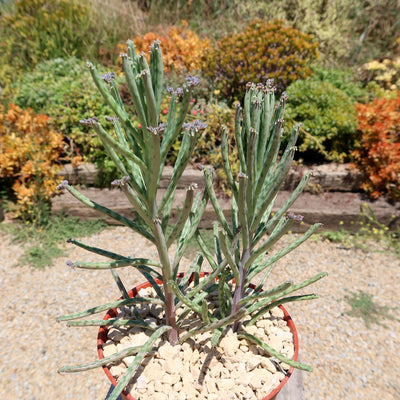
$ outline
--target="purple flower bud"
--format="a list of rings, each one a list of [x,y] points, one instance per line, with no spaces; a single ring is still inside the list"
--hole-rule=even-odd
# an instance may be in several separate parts
[[[121,185],[125,185],[130,179],[129,176],[123,176],[121,180]]]
[[[66,263],[67,266],[73,268],[71,269],[75,268],[75,263],[71,262],[73,261],[68,260]]]
[[[70,238],[66,240],[66,243],[72,243],[72,238]]]
[[[174,93],[174,89],[170,86],[167,87],[167,92],[171,95],[175,94]]]
[[[305,216],[299,215],[295,215],[295,214],[291,212],[287,214],[287,218],[292,219],[298,222],[302,222],[304,217]]]
[[[119,119],[120,118],[116,117],[105,116],[105,120],[109,122],[115,123],[119,121]]]
[[[274,79],[270,78],[272,79],[268,79],[266,82],[266,86],[270,88],[272,88],[274,84]]]
[[[120,180],[116,179],[118,180],[113,180],[111,183],[112,186],[119,186],[121,184],[121,180]]]
[[[245,173],[241,172],[239,172],[238,177],[240,178],[247,179],[248,177]]]
[[[66,180],[62,181],[56,188],[58,190],[64,190],[68,184],[68,181]]]
[[[84,125],[91,126],[92,124],[92,123],[91,119],[84,119],[80,120],[80,123]]]
[[[115,80],[116,75],[117,74],[108,72],[103,75],[101,75],[101,77],[105,82],[110,84],[113,80]]]
[[[188,75],[186,79],[187,83],[189,87],[194,87],[199,85],[200,83],[200,78],[199,80],[198,76],[194,76]]]
[[[160,123],[157,129],[159,133],[163,133],[165,131],[166,127],[165,123]]]
[[[182,87],[178,87],[175,92],[176,96],[181,97],[183,96],[184,92],[183,88]]]

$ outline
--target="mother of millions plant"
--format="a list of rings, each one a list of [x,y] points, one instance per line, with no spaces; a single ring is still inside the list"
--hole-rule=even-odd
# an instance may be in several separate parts
[[[195,194],[195,185],[190,186],[176,222],[169,228],[172,204],[178,181],[189,161],[199,133],[207,126],[198,120],[191,123],[184,123],[194,87],[200,82],[197,77],[188,76],[185,85],[175,90],[167,88],[171,96],[166,123],[159,123],[163,86],[163,66],[161,50],[157,40],[151,47],[150,66],[144,54],[136,55],[133,42],[128,41],[128,54],[121,54],[123,69],[140,126],[135,128],[123,104],[111,73],[100,76],[92,63],[88,65],[95,84],[116,116],[104,118],[114,124],[115,135],[108,133],[96,117],[80,121],[94,129],[121,174],[121,178],[112,183],[120,187],[141,219],[141,224],[125,217],[88,199],[64,180],[57,189],[65,189],[84,204],[109,216],[140,234],[157,247],[158,260],[131,257],[118,254],[70,239],[70,243],[109,258],[110,262],[68,262],[69,266],[88,269],[110,269],[122,295],[120,300],[95,307],[83,312],[59,317],[58,321],[69,321],[68,326],[108,325],[140,327],[154,331],[144,346],[132,347],[92,363],[60,368],[61,373],[81,371],[104,365],[134,354],[134,359],[108,399],[115,400],[126,386],[148,352],[152,350],[156,340],[166,333],[171,346],[179,345],[195,335],[209,331],[213,333],[211,342],[214,347],[230,328],[239,333],[239,338],[244,338],[256,344],[275,357],[291,366],[310,371],[310,366],[288,359],[257,338],[241,329],[253,324],[272,308],[283,303],[317,298],[315,294],[288,296],[294,292],[315,282],[327,274],[321,273],[298,284],[286,281],[276,287],[263,291],[264,283],[278,260],[297,247],[313,234],[321,224],[315,224],[290,244],[272,255],[267,252],[290,228],[295,221],[302,221],[302,216],[286,213],[308,182],[312,172],[307,173],[285,204],[273,215],[272,208],[278,192],[289,170],[295,150],[298,128],[294,127],[284,153],[279,157],[284,113],[287,96],[283,94],[280,101],[276,102],[272,80],[265,85],[247,84],[243,110],[238,104],[235,119],[235,138],[241,170],[236,181],[230,165],[228,150],[229,133],[227,127],[223,128],[221,151],[228,182],[233,194],[230,224],[223,213],[213,187],[213,172],[208,168],[203,168],[206,187],[204,193]],[[156,298],[138,296],[131,299],[115,269],[130,266],[141,272],[157,294]],[[219,220],[214,223],[214,251],[208,247],[197,229],[209,199]],[[183,139],[168,187],[162,195],[157,196],[160,181],[168,152],[182,131]],[[142,319],[135,306],[148,303],[163,305],[165,324],[160,326]],[[190,241],[195,236],[202,251],[196,256],[184,277],[177,277],[181,259]],[[128,306],[131,316],[106,320],[70,321],[105,311],[110,308]],[[199,320],[195,328],[186,330],[182,327],[189,313]],[[204,258],[210,264],[211,272],[202,279],[198,279]],[[261,273],[262,277],[256,286],[251,287],[249,283]],[[173,257],[167,252],[175,241],[177,246]],[[188,290],[189,277],[194,275],[194,286]],[[217,295],[218,307],[213,307],[212,298]],[[176,309],[183,306],[183,311],[178,318]]]

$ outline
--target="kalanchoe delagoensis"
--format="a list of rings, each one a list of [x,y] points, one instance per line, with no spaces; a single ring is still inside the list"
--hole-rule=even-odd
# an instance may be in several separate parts
[[[307,300],[316,297],[312,295],[289,296],[290,294],[321,279],[326,274],[319,274],[296,285],[285,279],[283,284],[261,291],[268,276],[279,259],[305,241],[320,226],[316,223],[280,251],[268,253],[271,247],[288,231],[294,222],[301,222],[304,217],[287,212],[308,182],[311,173],[306,174],[286,203],[273,214],[272,207],[291,165],[298,133],[298,126],[288,135],[286,147],[281,148],[286,96],[276,102],[272,79],[264,84],[248,83],[243,107],[237,103],[233,132],[240,168],[238,172],[231,167],[230,134],[227,128],[222,127],[221,147],[222,163],[232,195],[230,221],[224,214],[213,186],[213,168],[199,166],[204,175],[205,190],[195,195],[197,187],[192,184],[187,188],[183,204],[178,208],[176,220],[172,220],[172,206],[178,183],[191,158],[199,133],[207,128],[207,124],[199,120],[184,123],[189,111],[194,88],[200,83],[198,77],[188,76],[183,87],[167,89],[170,99],[167,123],[159,123],[163,93],[163,68],[161,51],[158,42],[151,47],[149,64],[145,56],[136,54],[133,42],[128,41],[128,54],[122,53],[122,63],[128,89],[132,99],[131,107],[125,107],[113,81],[115,77],[111,72],[100,76],[93,64],[88,65],[97,87],[116,117],[106,117],[106,121],[113,123],[114,132],[107,132],[96,117],[80,120],[84,124],[93,127],[122,178],[114,180],[111,184],[120,187],[141,221],[128,218],[89,199],[65,181],[57,187],[60,191],[64,188],[85,205],[128,227],[154,245],[157,251],[156,259],[141,258],[91,246],[72,239],[67,242],[108,258],[108,262],[67,262],[70,267],[93,269],[109,269],[121,293],[122,302],[127,301],[127,291],[117,273],[119,267],[133,267],[147,278],[158,297],[147,304],[161,304],[163,308],[162,320],[151,337],[141,348],[127,372],[119,381],[108,400],[116,400],[158,338],[165,334],[170,344],[176,346],[196,335],[210,330],[213,335],[211,343],[214,347],[229,330],[237,331],[239,340],[246,340],[249,346],[254,343],[288,365],[307,370],[311,368],[276,352],[254,336],[237,330],[252,325],[273,307],[291,301]],[[214,230],[214,257],[198,228],[209,200],[215,212],[217,225]],[[194,237],[203,254],[197,257],[190,267],[190,273],[180,281],[177,276],[185,249]],[[182,139],[172,174],[164,191],[160,191],[160,182],[168,155],[177,139]],[[186,284],[191,273],[198,278],[204,258],[212,268],[212,272],[201,281],[196,279],[191,290]],[[189,331],[177,316],[177,304],[182,304],[194,319]],[[126,322],[117,317],[114,323],[130,323],[148,328],[134,304],[137,318]],[[67,367],[61,372],[70,372],[92,368],[92,363],[73,367]],[[139,130],[132,122],[131,108],[141,125]],[[264,278],[253,288],[250,283],[262,274]],[[92,309],[79,313],[79,317],[92,316]],[[63,320],[77,319],[77,313],[59,318]],[[75,326],[86,325],[88,321],[74,322]],[[109,90],[102,80],[112,84],[113,90]],[[212,296],[217,292],[218,305]],[[179,138],[182,129],[188,133]],[[107,309],[106,304],[95,309]]]

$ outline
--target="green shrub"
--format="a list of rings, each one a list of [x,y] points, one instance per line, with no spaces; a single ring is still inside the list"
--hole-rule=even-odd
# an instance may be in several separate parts
[[[37,65],[33,72],[24,74],[21,80],[16,86],[15,102],[22,108],[30,107],[37,113],[44,112],[51,117],[53,125],[62,133],[68,146],[67,151],[70,158],[80,156],[86,161],[96,163],[102,170],[108,176],[110,165],[106,160],[102,146],[97,136],[90,133],[87,127],[79,123],[80,119],[88,118],[98,115],[112,115],[112,110],[105,104],[103,99],[96,89],[84,62],[74,58],[63,59],[59,58],[42,62]]]
[[[318,44],[313,42],[311,36],[289,27],[285,27],[282,21],[277,20],[266,24],[258,19],[249,24],[245,31],[237,34],[227,36],[218,42],[217,46],[206,55],[202,69],[207,76],[213,80],[216,89],[220,91],[222,97],[229,99],[231,103],[235,100],[242,100],[245,92],[245,86],[248,81],[263,82],[271,78],[275,80],[275,84],[280,91],[295,80],[307,77],[312,72],[308,64],[317,57]]]
[[[350,69],[327,69],[321,66],[312,66],[313,74],[311,80],[318,82],[328,82],[345,93],[353,100],[357,102],[364,103],[368,103],[370,95],[370,91],[364,87],[361,82],[357,81],[353,73]]]
[[[355,103],[348,95],[328,82],[309,79],[296,81],[286,90],[289,97],[287,111],[289,129],[295,123],[302,123],[298,143],[300,152],[307,152],[309,157],[317,156],[322,154],[326,160],[342,162],[347,161],[354,144],[357,125]]]
[[[74,56],[82,60],[96,59],[106,64],[115,63],[118,54],[116,50],[117,43],[137,34],[137,25],[141,14],[133,10],[132,3],[121,0],[114,0],[105,6],[101,0],[10,0],[0,4],[0,85],[3,89],[3,93],[8,93],[9,86],[20,75],[21,71],[29,71],[41,61],[62,57]]]

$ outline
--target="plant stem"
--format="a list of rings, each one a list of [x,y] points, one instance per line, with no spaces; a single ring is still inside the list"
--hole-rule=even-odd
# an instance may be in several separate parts
[[[154,219],[154,233],[155,241],[163,271],[163,284],[165,299],[165,309],[166,325],[171,327],[169,334],[169,341],[172,346],[178,345],[178,328],[176,323],[175,302],[175,297],[173,291],[168,286],[168,282],[172,279],[174,279],[171,265],[169,259],[166,241],[161,225],[161,221],[158,219]]]

